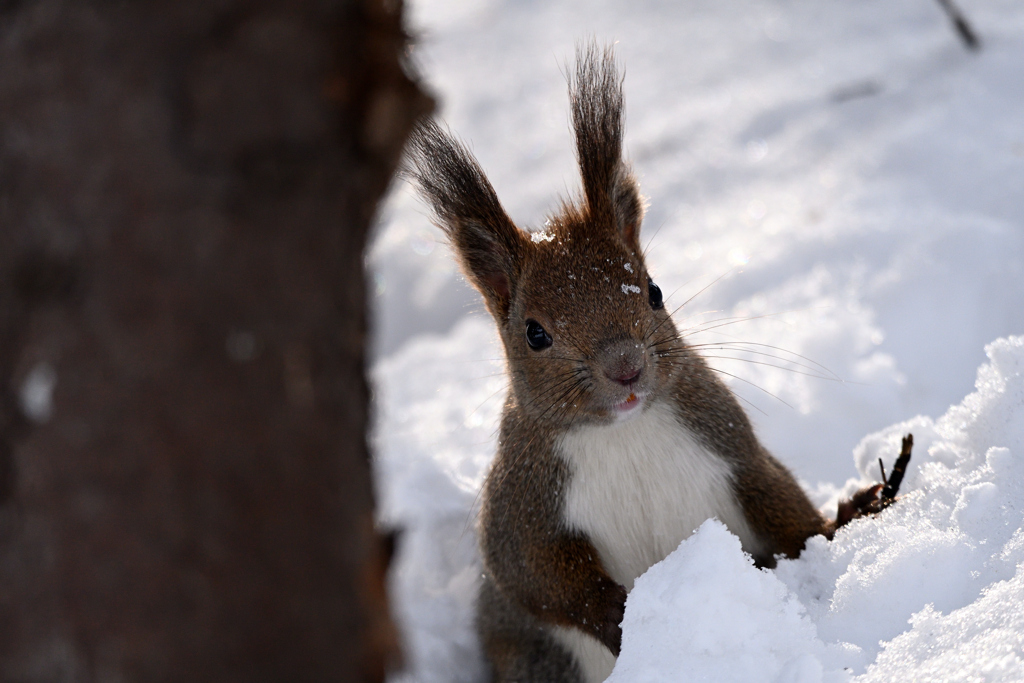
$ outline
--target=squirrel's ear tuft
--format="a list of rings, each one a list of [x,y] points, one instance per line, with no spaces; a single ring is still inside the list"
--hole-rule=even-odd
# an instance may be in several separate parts
[[[578,159],[588,213],[595,225],[611,224],[629,247],[639,252],[639,234],[643,211],[643,204],[636,179],[622,158],[623,103],[622,82],[611,47],[600,48],[593,42],[577,46],[575,75],[569,78],[569,90]]]
[[[406,175],[416,183],[421,194],[432,207],[437,224],[445,231],[466,275],[484,297],[487,307],[501,325],[507,320],[512,293],[521,271],[528,242],[524,234],[511,220],[501,206],[495,192],[475,159],[466,147],[432,120],[425,120],[416,127],[409,142]]]

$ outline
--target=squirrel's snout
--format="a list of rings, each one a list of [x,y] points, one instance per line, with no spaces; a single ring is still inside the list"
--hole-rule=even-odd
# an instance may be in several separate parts
[[[625,386],[629,386],[639,381],[644,369],[644,355],[642,347],[632,340],[619,340],[607,344],[600,358],[603,373],[609,380]]]

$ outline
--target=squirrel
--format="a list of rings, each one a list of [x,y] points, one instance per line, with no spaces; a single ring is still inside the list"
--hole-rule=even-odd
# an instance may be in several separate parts
[[[705,520],[716,516],[734,533],[759,567],[773,567],[777,556],[797,557],[811,535],[832,536],[837,524],[818,512],[789,470],[764,448],[734,395],[680,335],[647,268],[639,238],[644,205],[635,176],[622,158],[623,85],[612,50],[593,43],[577,47],[576,71],[568,77],[576,152],[583,188],[577,201],[566,201],[540,232],[526,233],[509,218],[477,161],[463,144],[432,120],[420,122],[410,141],[408,171],[447,237],[468,280],[479,292],[496,323],[505,350],[510,387],[501,422],[498,451],[483,488],[479,527],[484,573],[477,603],[477,627],[494,682],[592,683],[607,678],[619,652],[626,597],[636,578],[671,552]]]

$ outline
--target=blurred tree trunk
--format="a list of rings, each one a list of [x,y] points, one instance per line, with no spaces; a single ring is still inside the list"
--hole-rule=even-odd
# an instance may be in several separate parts
[[[430,103],[403,73],[400,3],[387,0],[151,0],[0,0],[0,681],[375,681],[395,646],[382,587],[383,553],[372,526],[372,497],[365,432],[367,396],[363,364],[366,323],[362,254],[366,233],[412,122]]]

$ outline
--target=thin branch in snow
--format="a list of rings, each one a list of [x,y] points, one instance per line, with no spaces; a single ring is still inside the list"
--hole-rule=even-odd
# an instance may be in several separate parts
[[[906,468],[910,460],[913,443],[913,438],[912,434],[907,434],[902,441],[901,451],[895,463],[887,481],[884,480],[884,469],[883,472],[883,481],[885,481],[885,486],[881,492],[881,501],[882,507],[886,507],[895,501],[899,488],[905,473]]]

